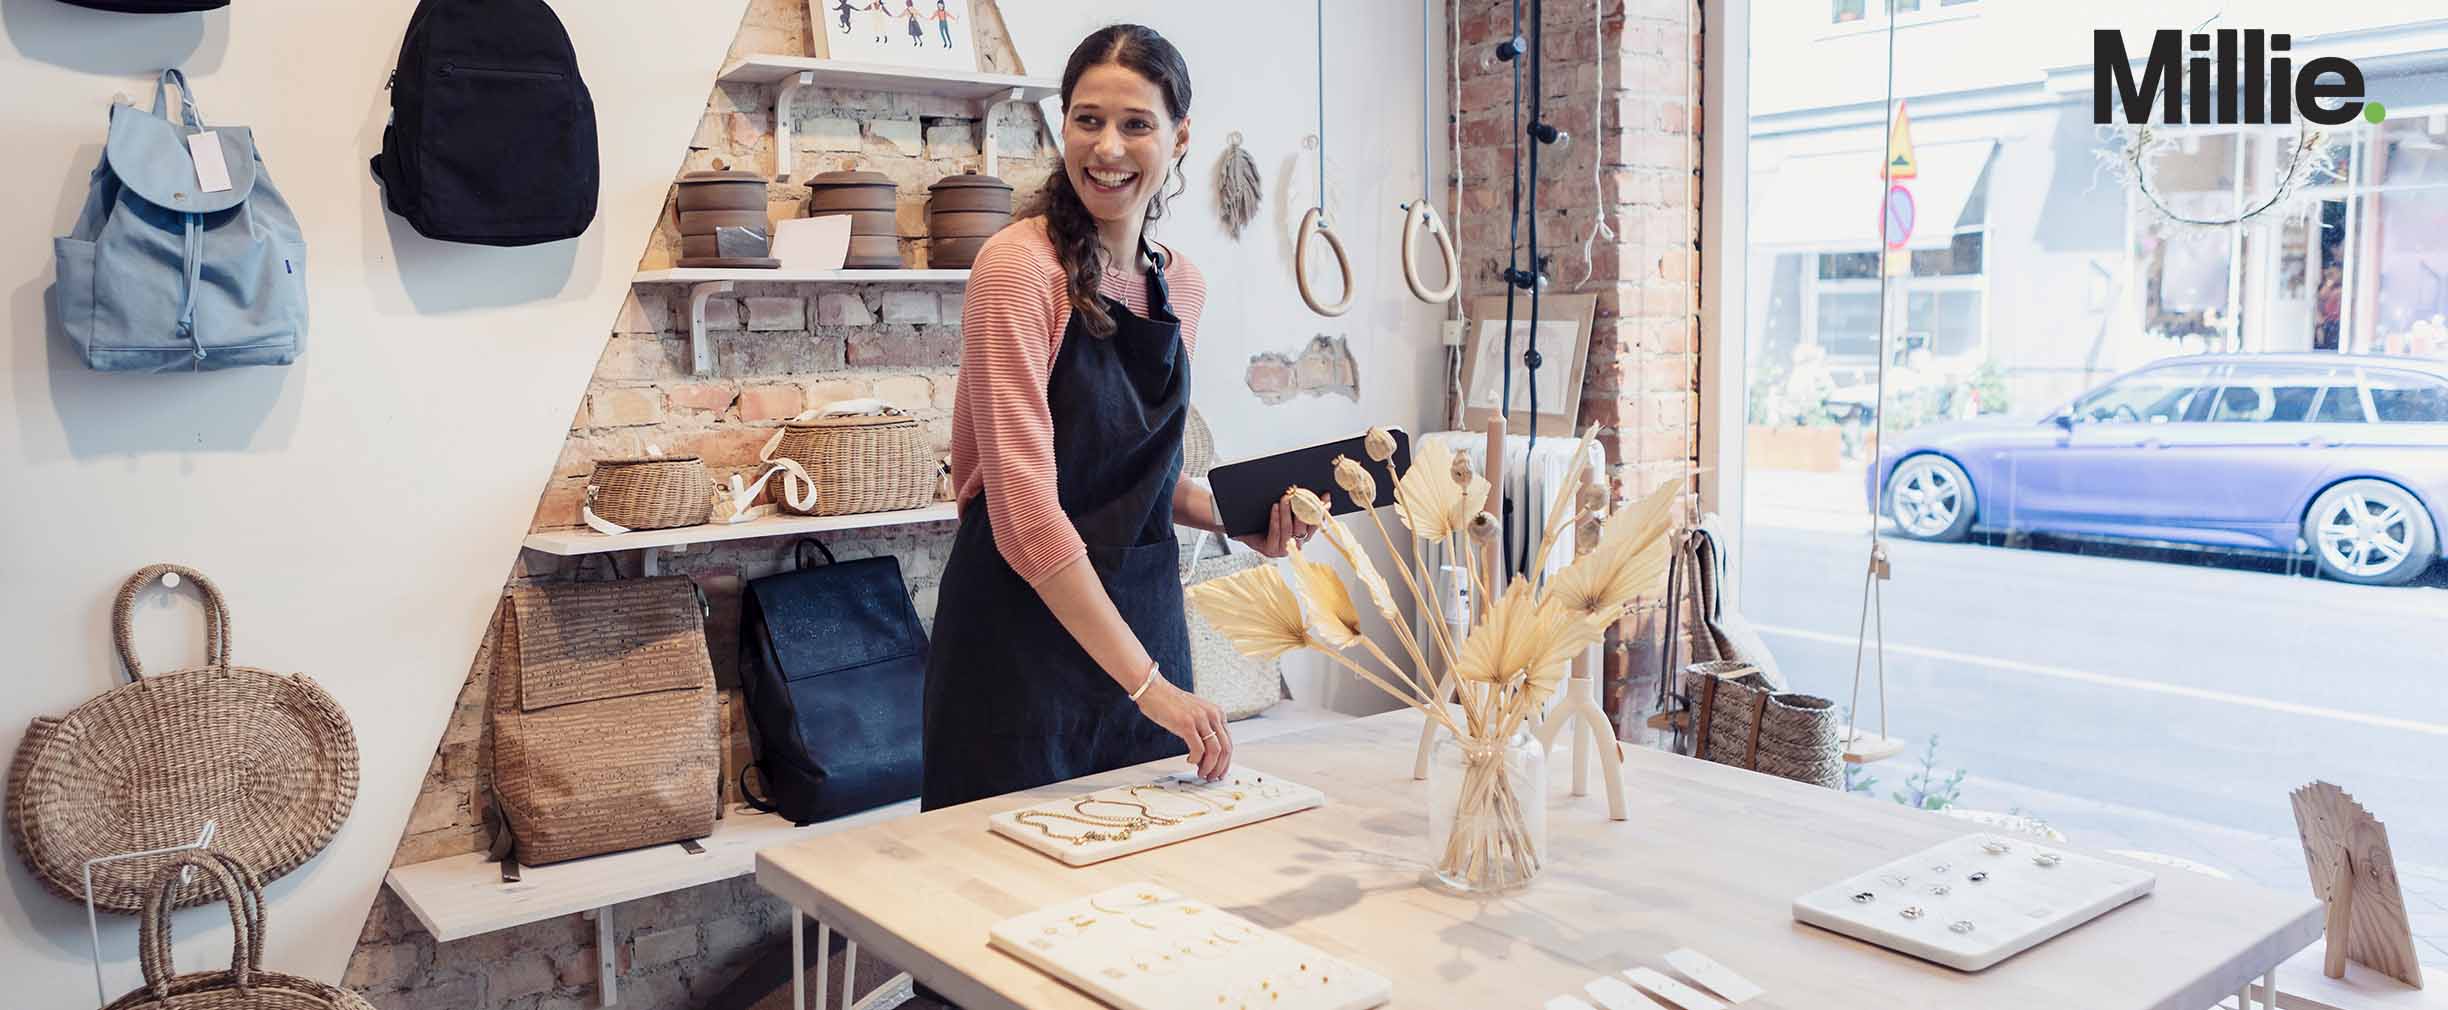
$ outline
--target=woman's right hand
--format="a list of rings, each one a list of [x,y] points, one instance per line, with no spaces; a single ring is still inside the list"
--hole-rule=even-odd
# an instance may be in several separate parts
[[[1219,780],[1230,770],[1233,747],[1225,716],[1219,706],[1173,685],[1160,678],[1140,700],[1139,707],[1142,714],[1183,740],[1188,748],[1188,756],[1201,778],[1210,781]]]

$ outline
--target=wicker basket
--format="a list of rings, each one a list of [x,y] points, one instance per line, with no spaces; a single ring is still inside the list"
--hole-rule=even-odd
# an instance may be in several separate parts
[[[598,461],[589,480],[588,507],[597,518],[631,530],[655,530],[704,524],[710,518],[713,486],[700,459],[694,456]]]
[[[139,928],[139,953],[145,985],[108,1004],[103,1010],[373,1010],[358,993],[312,979],[263,969],[266,906],[260,880],[240,862],[222,852],[207,850],[173,853],[153,878]],[[228,968],[177,975],[173,962],[170,909],[177,904],[196,904],[211,897],[214,884],[229,907],[233,929],[232,962]],[[174,900],[181,888],[181,876],[192,869],[199,878],[184,901]]]
[[[1844,763],[1839,714],[1833,701],[1803,694],[1774,691],[1754,665],[1737,661],[1710,661],[1688,665],[1681,675],[1682,689],[1693,701],[1697,757],[1832,789],[1843,789]]]
[[[789,424],[779,436],[767,458],[795,460],[808,474],[808,482],[786,473],[773,498],[782,511],[803,515],[834,516],[921,508],[932,502],[937,485],[937,466],[928,451],[924,427],[916,418],[903,415],[830,417]]]
[[[346,819],[357,793],[359,767],[356,743],[347,715],[330,695],[303,674],[280,674],[230,663],[231,622],[219,591],[209,579],[184,566],[154,565],[140,570],[121,587],[113,611],[114,634],[131,683],[89,700],[62,718],[36,718],[19,747],[9,781],[7,823],[17,849],[38,882],[67,901],[82,901],[84,864],[93,858],[187,844],[206,820],[216,822],[219,845],[269,880],[283,876],[320,852]],[[206,665],[146,677],[132,649],[131,622],[139,591],[168,572],[192,581],[205,603]],[[136,914],[146,905],[160,857],[105,864],[92,872],[92,903],[102,911]],[[183,895],[179,905],[202,904],[212,896],[200,891]]]

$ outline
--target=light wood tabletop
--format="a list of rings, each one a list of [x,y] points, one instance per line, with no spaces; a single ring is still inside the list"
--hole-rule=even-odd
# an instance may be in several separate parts
[[[1128,882],[1149,880],[1245,916],[1392,979],[1395,1008],[1533,1009],[1597,976],[1642,966],[1666,970],[1665,953],[1689,946],[1748,976],[1767,992],[1745,1007],[1778,1010],[2205,1010],[2319,939],[2323,913],[2312,899],[2159,867],[2156,893],[1979,974],[1963,974],[1791,921],[1796,895],[1965,833],[1968,826],[1944,817],[1652,751],[1625,749],[1630,821],[1608,822],[1602,797],[1567,798],[1563,751],[1551,763],[1550,862],[1528,889],[1486,902],[1435,894],[1418,883],[1428,852],[1425,785],[1409,777],[1421,716],[1404,710],[1237,748],[1237,762],[1324,790],[1327,806],[1083,868],[1068,868],[987,830],[993,812],[1093,788],[1155,779],[1175,762],[1143,766],[766,850],[756,860],[759,883],[969,1010],[1096,1008],[1096,1001],[988,946],[989,927],[1003,919]]]

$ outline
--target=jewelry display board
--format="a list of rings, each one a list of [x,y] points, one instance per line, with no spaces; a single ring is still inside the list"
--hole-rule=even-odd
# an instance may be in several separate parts
[[[1072,866],[1088,865],[1323,805],[1325,798],[1319,790],[1239,765],[1224,780],[1208,783],[1185,771],[1142,784],[1111,788],[995,814],[989,818],[990,830]]]
[[[1149,883],[1133,883],[1000,922],[990,929],[990,944],[1120,1010],[1368,1010],[1391,1000],[1390,981],[1222,910]]]
[[[1793,903],[1794,919],[1965,972],[1983,970],[2151,892],[2157,881],[2152,873],[2022,839],[1993,835],[1966,835],[1802,896]]]

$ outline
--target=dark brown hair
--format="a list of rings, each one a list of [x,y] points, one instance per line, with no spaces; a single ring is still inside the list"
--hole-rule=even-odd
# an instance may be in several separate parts
[[[1122,66],[1154,84],[1163,95],[1168,116],[1177,123],[1187,117],[1192,100],[1188,65],[1177,48],[1153,29],[1136,24],[1117,24],[1100,30],[1086,38],[1072,53],[1061,81],[1061,99],[1066,119],[1077,83],[1089,69],[1109,64]],[[1050,180],[1037,209],[1046,219],[1047,232],[1066,276],[1069,298],[1074,315],[1096,337],[1110,336],[1117,327],[1098,291],[1102,273],[1096,223],[1073,186],[1066,163]],[[1152,223],[1163,216],[1168,195],[1160,191],[1148,205],[1145,220]],[[1171,183],[1182,188],[1181,158],[1177,158]]]

